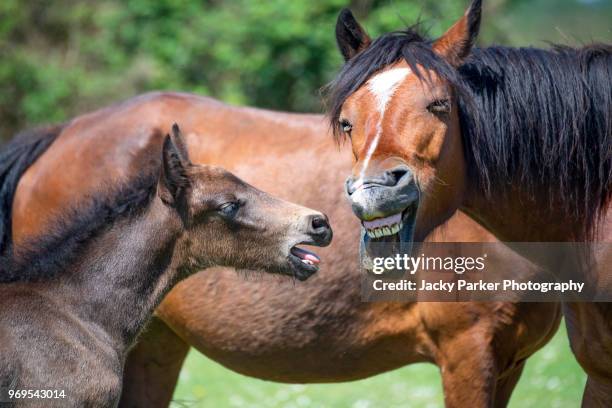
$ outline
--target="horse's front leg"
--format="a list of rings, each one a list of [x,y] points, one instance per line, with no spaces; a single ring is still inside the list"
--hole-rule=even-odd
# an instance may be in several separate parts
[[[590,375],[587,380],[582,402],[582,407],[587,408],[595,408],[612,407],[612,383],[609,381],[599,381]]]
[[[523,361],[507,372],[500,375],[496,383],[495,395],[493,407],[499,408],[507,406],[510,400],[512,394],[522,374],[525,365],[525,361]]]
[[[564,303],[563,308],[568,336],[572,350],[577,360],[587,375],[587,382],[583,396],[582,407],[612,407],[612,327],[610,323],[612,319],[612,304],[606,303],[585,303]]]
[[[485,341],[486,336],[476,330],[469,330],[460,335],[457,335],[439,345],[437,363],[440,368],[444,393],[445,405],[449,408],[489,408],[494,406],[496,385],[498,376],[494,354],[489,343]]]

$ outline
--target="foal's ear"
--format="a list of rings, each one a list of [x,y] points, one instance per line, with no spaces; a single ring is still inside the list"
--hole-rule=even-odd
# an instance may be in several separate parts
[[[181,161],[186,166],[192,165],[189,157],[187,148],[178,125],[178,124],[174,123],[172,127],[172,134],[171,138],[179,154]]]
[[[481,18],[482,0],[473,0],[470,6],[462,18],[455,23],[446,33],[434,42],[433,47],[434,51],[445,58],[450,64],[456,67],[460,66],[469,54],[476,40],[480,27]]]
[[[345,61],[347,61],[354,57],[356,54],[365,49],[371,44],[371,40],[366,32],[357,21],[350,10],[345,8],[340,13],[338,17],[335,31],[337,43]]]
[[[179,133],[179,138],[173,137],[167,134],[164,140],[162,151],[162,162],[160,178],[158,184],[158,194],[162,201],[168,205],[176,206],[179,202],[186,189],[190,186],[190,179],[188,175],[187,169],[190,164],[188,157],[182,155],[187,153],[183,146],[181,147],[182,140]]]

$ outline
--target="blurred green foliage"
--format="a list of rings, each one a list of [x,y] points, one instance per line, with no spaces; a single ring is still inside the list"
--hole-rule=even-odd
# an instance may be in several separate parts
[[[230,103],[297,111],[321,111],[319,89],[332,79],[342,62],[335,44],[334,27],[337,14],[342,7],[350,7],[374,36],[397,29],[420,18],[433,35],[438,35],[462,13],[469,0],[227,0],[1,0],[0,5],[0,138],[7,138],[17,130],[40,123],[58,122],[80,113],[150,90],[165,89],[186,91],[209,95]],[[546,14],[547,7],[558,12],[560,3],[566,4],[572,15],[578,10],[589,10],[594,17],[604,15],[604,23],[610,21],[610,1],[578,0],[546,0],[488,0],[485,15],[485,39],[509,43],[525,39],[525,31],[513,26],[512,10],[526,8],[527,15],[534,2],[540,4],[538,13]],[[609,34],[609,26],[603,32]]]

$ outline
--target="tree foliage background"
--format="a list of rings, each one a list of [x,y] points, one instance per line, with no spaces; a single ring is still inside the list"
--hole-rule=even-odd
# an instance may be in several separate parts
[[[149,90],[163,89],[185,91],[208,95],[230,103],[286,110],[316,112],[321,110],[319,89],[331,80],[342,64],[333,35],[336,16],[342,7],[350,7],[373,36],[401,28],[420,19],[432,35],[439,35],[462,13],[469,0],[112,0],[1,0],[0,5],[0,139],[9,137],[16,131],[36,124],[63,121],[73,116]],[[571,43],[596,39],[607,41],[611,40],[612,0],[486,0],[482,43],[531,44],[543,46],[543,40]]]

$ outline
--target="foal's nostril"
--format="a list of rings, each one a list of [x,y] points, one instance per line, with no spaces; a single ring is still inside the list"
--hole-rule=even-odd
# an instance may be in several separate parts
[[[329,224],[328,218],[323,214],[315,214],[313,215],[309,215],[307,219],[307,233],[316,245],[324,246],[328,245],[331,241],[333,234],[332,230]]]
[[[327,218],[323,215],[313,215],[315,216],[311,216],[311,225],[314,231],[321,229],[329,229],[330,227]]]

